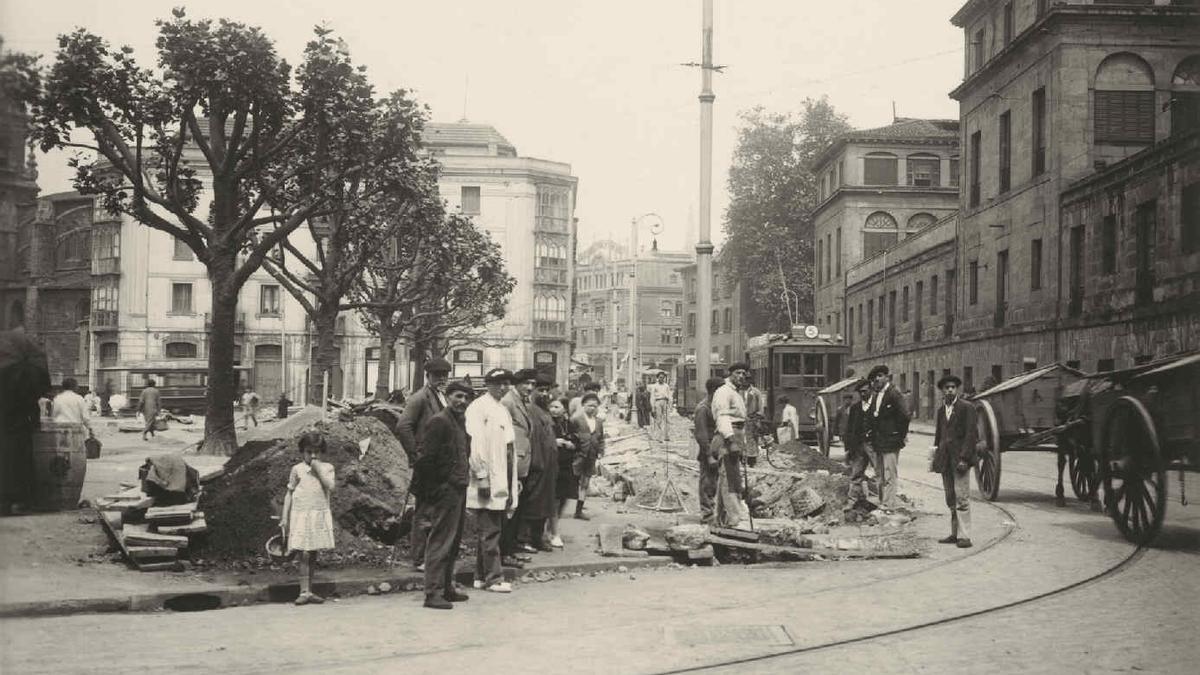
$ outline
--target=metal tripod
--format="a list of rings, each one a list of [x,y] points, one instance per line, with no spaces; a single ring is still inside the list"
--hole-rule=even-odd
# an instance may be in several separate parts
[[[682,510],[685,514],[690,514],[681,494],[671,476],[671,459],[668,445],[665,439],[661,438],[657,441],[662,449],[665,460],[665,482],[656,502],[653,506],[637,504],[641,508],[663,512],[673,512]],[[678,507],[663,503],[669,493],[673,495]]]

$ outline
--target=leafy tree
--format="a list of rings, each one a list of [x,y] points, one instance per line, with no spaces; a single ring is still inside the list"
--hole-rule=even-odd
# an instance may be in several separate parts
[[[800,322],[813,320],[813,253],[814,225],[811,212],[819,200],[818,182],[811,170],[811,162],[839,135],[851,130],[844,115],[837,113],[827,99],[805,99],[801,113],[771,113],[759,106],[739,114],[742,120],[728,181],[731,197],[724,224],[726,239],[724,255],[729,262],[725,283],[742,283],[742,291],[756,310],[750,313],[746,329],[752,333],[787,330],[788,315],[783,296],[783,283],[800,298]]]
[[[32,133],[43,149],[71,147],[94,151],[101,159],[94,163],[75,157],[76,188],[99,197],[102,206],[183,241],[206,267],[212,293],[205,450],[229,455],[236,446],[232,404],[235,398],[234,343],[238,293],[251,274],[304,223],[340,212],[346,183],[407,160],[405,143],[371,144],[389,108],[407,105],[391,99],[379,105],[372,99],[363,69],[354,67],[343,45],[321,27],[305,48],[303,62],[296,72],[277,54],[272,41],[257,28],[230,21],[191,21],[177,8],[170,19],[158,21],[157,69],[141,67],[129,47],[113,48],[103,39],[83,29],[61,36],[53,65],[31,84],[27,99],[34,117]],[[88,133],[89,143],[72,138],[74,128]]]

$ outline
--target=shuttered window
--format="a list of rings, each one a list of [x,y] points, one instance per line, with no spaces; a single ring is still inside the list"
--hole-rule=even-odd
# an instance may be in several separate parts
[[[1154,139],[1155,100],[1153,91],[1095,91],[1095,139],[1097,143],[1130,144],[1152,143]]]
[[[893,156],[869,156],[864,159],[864,185],[896,185],[898,181],[898,159]]]

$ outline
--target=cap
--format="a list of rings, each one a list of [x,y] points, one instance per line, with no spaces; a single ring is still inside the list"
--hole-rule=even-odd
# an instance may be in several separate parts
[[[510,383],[513,381],[513,373],[507,369],[501,368],[496,368],[487,372],[484,377],[485,384]]]
[[[890,372],[887,366],[881,364],[873,367],[869,372],[868,379],[874,379],[878,374],[888,375]]]
[[[447,396],[455,392],[461,392],[466,393],[469,397],[474,395],[473,389],[468,385],[461,381],[452,381],[446,385],[446,390],[445,392]]]
[[[555,385],[554,379],[545,373],[538,373],[536,380],[536,387],[554,387]]]
[[[536,381],[539,375],[537,370],[530,368],[524,368],[519,370],[512,376],[514,383],[522,383],[528,381]]]
[[[749,373],[750,369],[749,363],[741,362],[737,362],[732,364],[728,367],[727,372],[731,374],[737,370],[743,370]]]
[[[424,368],[425,372],[436,373],[444,372],[447,373],[452,370],[450,363],[444,359],[440,358],[435,358],[426,362]]]
[[[961,387],[962,381],[958,376],[950,374],[951,375],[946,375],[939,379],[937,383],[937,388],[942,389],[947,384],[952,384],[958,387]]]
[[[854,391],[860,391],[865,388],[868,389],[870,388],[870,382],[865,379],[859,379],[854,384]]]

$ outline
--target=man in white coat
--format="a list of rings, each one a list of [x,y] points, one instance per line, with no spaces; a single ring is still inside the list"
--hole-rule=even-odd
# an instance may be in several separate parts
[[[505,518],[512,518],[518,503],[518,478],[515,464],[513,420],[501,401],[511,385],[513,373],[499,367],[488,372],[484,377],[487,393],[475,399],[465,410],[465,427],[470,439],[470,477],[466,498],[466,506],[476,519],[477,539],[475,588],[502,593],[512,592],[511,585],[503,580],[500,546],[501,529]]]

